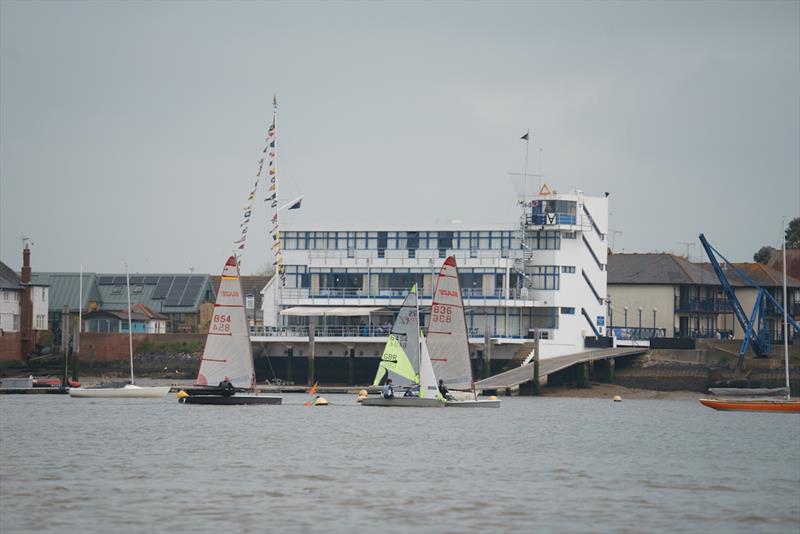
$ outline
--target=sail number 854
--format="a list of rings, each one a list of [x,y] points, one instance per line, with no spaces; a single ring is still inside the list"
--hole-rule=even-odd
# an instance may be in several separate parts
[[[444,323],[450,323],[452,319],[452,306],[439,304],[434,304],[432,307],[432,315],[431,320],[435,322]]]
[[[231,333],[231,315],[227,314],[214,314],[211,325],[211,333]]]

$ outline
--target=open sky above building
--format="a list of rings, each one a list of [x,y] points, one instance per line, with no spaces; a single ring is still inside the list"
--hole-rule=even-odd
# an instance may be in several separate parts
[[[231,253],[271,117],[271,97],[277,92],[280,195],[285,201],[304,193],[302,209],[285,213],[284,224],[423,224],[456,218],[467,223],[512,223],[517,220],[516,193],[508,172],[522,172],[525,145],[519,136],[531,128],[529,173],[540,172],[554,190],[582,189],[588,194],[610,193],[610,223],[617,252],[686,251],[685,241],[695,243],[691,259],[702,260],[697,235],[701,232],[731,260],[747,261],[762,244],[779,245],[781,218],[800,214],[800,2],[606,3],[493,3],[19,2],[0,2],[0,258],[15,270],[21,265],[21,236],[33,240],[33,266],[36,271],[120,271],[125,257],[132,272],[218,272]],[[242,269],[250,274],[272,260],[262,180]]]

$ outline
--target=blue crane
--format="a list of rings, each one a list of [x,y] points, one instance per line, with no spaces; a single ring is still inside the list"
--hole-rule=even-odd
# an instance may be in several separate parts
[[[754,352],[759,356],[766,356],[771,350],[771,342],[766,320],[766,304],[768,300],[783,317],[784,308],[769,292],[736,267],[712,246],[708,242],[703,234],[699,234],[699,239],[721,284],[723,290],[731,306],[733,313],[744,332],[744,339],[740,348],[736,371],[742,370],[745,355],[749,346],[752,346]],[[721,258],[734,272],[751,286],[758,289],[753,310],[748,318],[717,258]],[[788,321],[793,327],[795,332],[800,332],[800,325],[788,314]]]

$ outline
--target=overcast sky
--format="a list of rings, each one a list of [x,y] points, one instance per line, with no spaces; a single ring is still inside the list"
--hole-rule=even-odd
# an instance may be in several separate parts
[[[532,131],[530,172],[542,170],[555,190],[583,189],[588,194],[610,193],[611,227],[618,230],[614,250],[627,252],[682,251],[702,233],[731,260],[750,260],[760,245],[779,243],[781,216],[800,216],[800,2],[444,3],[17,2],[0,2],[0,259],[17,270],[21,263],[21,235],[33,239],[34,270],[120,272],[124,256],[133,272],[219,272],[232,248],[270,119],[273,91],[279,100],[279,172],[282,198],[305,194],[303,207],[285,217],[286,223],[426,223],[448,218],[484,224],[517,221],[516,195],[508,173],[522,170],[525,129]],[[253,272],[268,261],[267,215],[258,201],[242,269]],[[692,250],[693,259],[702,259],[699,243]]]

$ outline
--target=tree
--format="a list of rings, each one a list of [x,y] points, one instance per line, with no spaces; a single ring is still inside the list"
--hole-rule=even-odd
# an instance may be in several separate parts
[[[764,264],[766,265],[769,261],[772,254],[776,249],[771,246],[763,246],[753,255],[753,260],[758,263]]]
[[[786,248],[800,248],[800,217],[797,217],[790,221],[786,230],[785,231],[786,244]]]
[[[266,262],[260,269],[256,270],[253,274],[255,276],[262,276],[271,277],[275,274],[275,269],[271,262]]]

